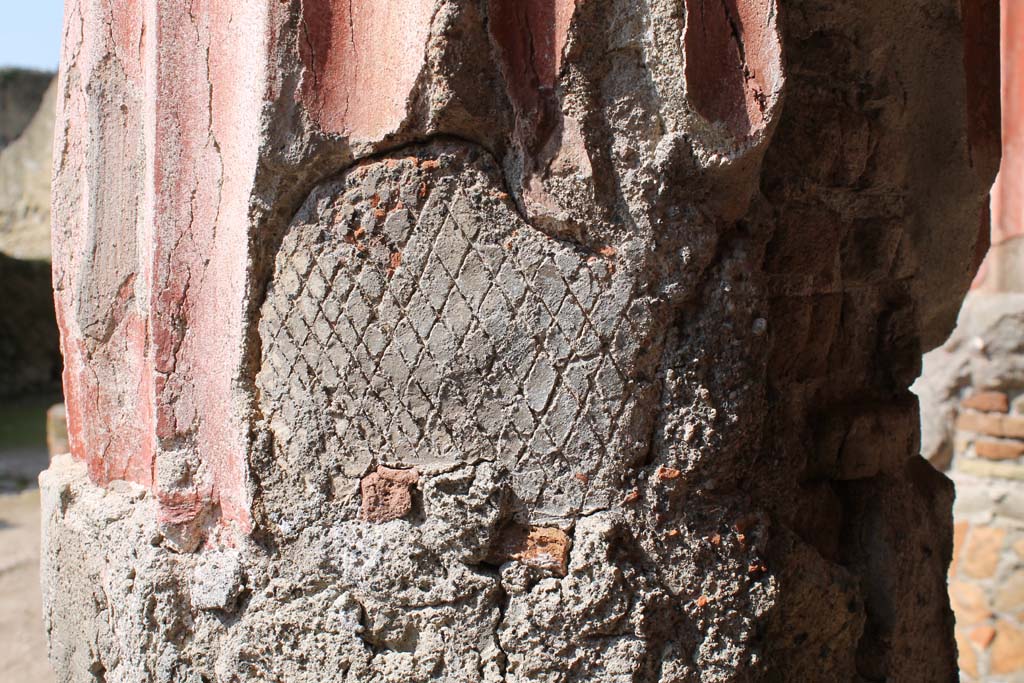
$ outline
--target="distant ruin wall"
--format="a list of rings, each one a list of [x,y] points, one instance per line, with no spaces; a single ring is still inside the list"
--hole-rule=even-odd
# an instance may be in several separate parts
[[[53,74],[39,71],[5,68],[0,68],[0,149],[6,147],[20,136],[35,116],[46,91],[53,80]]]
[[[53,77],[30,122],[10,144],[0,150],[0,252],[16,259],[49,262],[51,250],[50,229],[50,194],[53,153],[54,121],[57,96],[57,79]]]
[[[526,682],[948,681],[956,675],[955,646],[944,577],[952,555],[951,484],[918,456],[917,403],[908,390],[923,351],[946,338],[978,264],[979,222],[998,160],[998,107],[992,106],[994,3],[910,0],[858,4],[745,0],[712,6],[692,0],[419,0],[403,4],[343,0],[221,2],[68,2],[58,100],[53,252],[71,452],[43,474],[45,608],[53,663],[61,681]]]
[[[50,176],[52,169],[52,146],[57,83],[52,74],[15,70],[0,70],[0,396],[8,397],[37,392],[57,392],[60,385],[61,362],[52,291],[50,265]]]

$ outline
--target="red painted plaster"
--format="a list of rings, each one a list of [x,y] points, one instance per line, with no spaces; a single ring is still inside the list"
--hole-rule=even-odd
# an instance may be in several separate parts
[[[324,132],[351,136],[357,141],[376,141],[394,131],[405,118],[408,102],[424,63],[431,20],[435,7],[434,0],[411,0],[401,3],[386,3],[373,0],[303,0],[300,39],[300,53],[305,69],[302,87],[302,98],[313,120]]]
[[[266,87],[267,6],[260,3],[235,4],[216,0],[157,0],[147,3],[123,0],[102,0],[98,3],[68,2],[61,79],[65,94],[58,112],[55,200],[54,257],[58,315],[66,361],[64,379],[72,453],[87,464],[93,480],[102,485],[121,478],[154,488],[162,522],[182,525],[210,511],[246,530],[250,524],[245,467],[248,430],[245,402],[235,388],[243,364],[251,197],[259,145],[258,134]],[[197,471],[185,482],[159,476],[162,467],[174,472],[178,458]],[[99,79],[114,96],[97,96]],[[147,50],[147,35],[161,47]]]
[[[247,272],[248,209],[257,145],[255,137],[264,89],[258,79],[252,79],[252,60],[262,46],[260,14],[249,8],[212,0],[195,1],[188,9],[175,0],[162,0],[160,7],[160,51],[157,56],[157,89],[154,146],[154,213],[155,231],[151,335],[157,380],[155,397],[157,457],[176,458],[181,450],[198,453],[207,472],[187,486],[159,492],[164,520],[181,524],[216,503],[222,517],[248,527],[245,467],[248,429],[241,400],[233,386],[242,363],[245,331],[244,307]],[[255,23],[256,31],[244,32],[243,26]]]
[[[143,81],[145,42],[144,8],[142,0],[103,0],[111,19],[110,25],[114,54],[121,63],[129,79],[136,85],[141,85]]]
[[[58,177],[55,182],[54,269],[55,299],[65,361],[64,381],[68,410],[69,441],[73,456],[86,462],[93,480],[101,484],[120,478],[151,485],[153,447],[149,435],[153,421],[147,354],[147,315],[136,289],[139,264],[133,256],[144,231],[136,219],[140,215],[142,131],[141,83],[145,69],[143,57],[142,3],[138,1],[70,2],[66,4],[61,79],[63,98],[59,98],[55,148]],[[107,88],[90,87],[91,79],[105,79]],[[98,113],[106,107],[107,120],[100,124]]]
[[[991,194],[991,211],[983,213],[983,220],[990,215],[990,238],[978,240],[981,245],[992,245],[971,286],[978,289],[999,290],[1021,279],[1014,271],[1020,267],[1012,252],[1001,247],[1024,236],[1024,103],[1024,6],[1015,0],[1003,0],[1000,7],[999,38],[1001,64],[992,64],[995,27],[991,16],[994,11],[993,0],[962,0],[965,37],[965,74],[967,78],[968,137],[972,158],[1001,144],[1002,158],[999,172]],[[993,102],[993,71],[1000,70],[1000,108],[996,109]]]
[[[992,197],[993,216],[992,243],[996,245],[1024,234],[1024,138],[1024,5],[1014,0],[1004,0],[1002,7],[1001,45],[1002,59],[1002,163]]]
[[[576,0],[494,0],[490,5],[490,30],[492,38],[499,48],[503,62],[503,69],[511,99],[521,113],[528,113],[537,109],[543,93],[552,91],[557,83],[569,27],[576,5]]]
[[[124,478],[154,489],[162,521],[182,525],[211,512],[246,529],[250,523],[246,466],[249,431],[246,397],[237,388],[244,367],[252,197],[260,147],[261,115],[281,83],[272,69],[280,12],[276,2],[231,3],[220,0],[95,0],[69,0],[66,10],[55,202],[55,285],[66,362],[65,381],[73,456],[85,462],[97,484]],[[307,66],[302,93],[311,116],[325,131],[377,142],[401,123],[422,65],[435,3],[425,0],[400,7],[376,3],[309,0],[303,9],[304,28],[313,27],[300,50]]]
[[[774,0],[685,0],[686,22],[684,45],[686,62],[685,73],[688,97],[698,113],[710,121],[723,123],[737,137],[753,136],[765,127],[782,73],[781,50],[775,27],[776,6]]]
[[[490,37],[498,47],[502,63],[502,70],[518,123],[518,133],[534,152],[546,141],[547,133],[555,124],[557,102],[555,91],[570,23],[577,4],[574,0],[494,0],[490,5],[489,25]]]

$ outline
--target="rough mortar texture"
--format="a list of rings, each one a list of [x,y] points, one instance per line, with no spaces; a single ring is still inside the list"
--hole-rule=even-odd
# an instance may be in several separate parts
[[[68,2],[55,179],[55,276],[65,352],[70,454],[43,475],[45,600],[52,659],[60,681],[177,682],[734,683],[760,681],[952,681],[957,665],[944,575],[951,556],[951,484],[918,456],[917,405],[907,388],[919,369],[920,351],[944,338],[975,267],[979,215],[996,165],[990,121],[971,95],[973,51],[995,43],[989,25],[956,0],[858,3],[656,0],[413,0],[400,12],[387,3],[343,0],[192,4]]]

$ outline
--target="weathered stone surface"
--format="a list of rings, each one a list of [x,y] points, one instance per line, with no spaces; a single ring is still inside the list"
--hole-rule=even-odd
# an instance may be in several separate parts
[[[1016,415],[1003,415],[995,413],[982,413],[971,411],[966,411],[959,416],[956,422],[956,427],[961,430],[997,437],[1024,438],[1024,416]]]
[[[953,581],[950,585],[949,591],[953,608],[960,622],[970,625],[989,619],[993,614],[986,594],[977,584]]]
[[[50,236],[50,198],[55,111],[57,96],[57,79],[53,78],[28,126],[6,147],[0,149],[0,252],[17,259],[49,261],[51,253]]]
[[[1001,611],[1009,613],[1019,613],[1024,611],[1024,573],[1017,573],[1012,576],[999,587],[996,595],[994,604],[995,608]]]
[[[949,680],[955,668],[951,614],[943,597],[951,534],[949,483],[917,457],[915,400],[907,393],[922,349],[946,336],[954,304],[970,282],[978,212],[996,160],[971,130],[964,38],[987,45],[956,2],[902,1],[854,7],[802,1],[784,11],[768,0],[708,4],[675,0],[559,2],[417,0],[400,13],[386,4],[340,0],[191,4],[150,2],[69,3],[56,167],[56,284],[64,339],[72,462],[61,458],[45,477],[47,601],[54,662],[64,680],[171,681],[569,681]]]
[[[35,116],[53,77],[52,73],[30,70],[3,68],[0,72],[0,150],[21,136]]]
[[[972,643],[984,650],[990,645],[996,633],[995,628],[987,625],[971,629],[969,637]]]
[[[992,478],[991,473],[965,474],[958,465],[953,473],[958,495],[954,512],[957,523],[955,556],[960,559],[950,566],[949,583],[951,602],[955,614],[958,643],[967,642],[959,648],[961,671],[974,670],[979,681],[998,680],[1012,681],[1024,675],[1024,664],[1016,654],[1019,621],[1024,607],[1024,575],[1017,548],[1024,544],[1024,508],[1019,505],[1022,482],[1001,478]],[[1005,634],[997,651],[995,645],[1001,632]]]
[[[961,673],[971,677],[978,677],[978,659],[977,654],[969,639],[958,630],[956,639],[959,656],[959,664]]]

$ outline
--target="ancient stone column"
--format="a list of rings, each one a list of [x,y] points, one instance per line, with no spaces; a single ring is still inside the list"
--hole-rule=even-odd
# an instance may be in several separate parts
[[[944,340],[976,268],[981,219],[1000,150],[993,2],[918,0],[855,3],[757,0],[246,0],[68,0],[54,180],[54,263],[72,454],[43,474],[46,614],[53,662],[61,681],[366,681],[649,682],[953,680],[957,664],[944,576],[951,556],[951,485],[918,455],[917,401],[908,391],[924,350]]]

